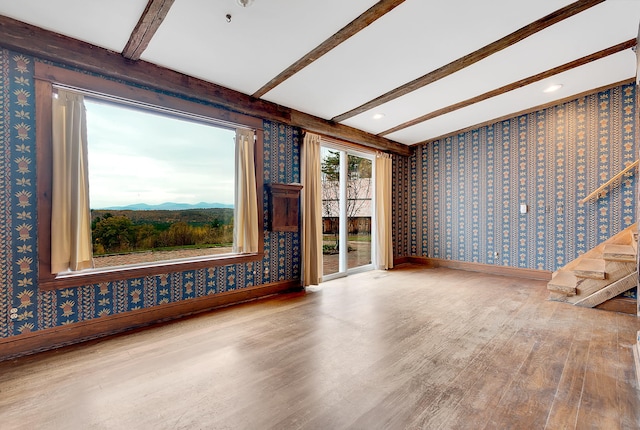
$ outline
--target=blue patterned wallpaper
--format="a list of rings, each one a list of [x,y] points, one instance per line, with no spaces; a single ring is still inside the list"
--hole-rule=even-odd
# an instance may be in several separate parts
[[[410,200],[410,195],[415,194],[415,188],[410,188],[409,182],[410,162],[410,158],[405,156],[393,155],[392,172],[392,227],[393,249],[394,259],[409,256],[409,230],[412,223],[411,219],[415,219],[415,212],[410,212],[406,205]],[[413,166],[415,169],[415,161]]]
[[[604,197],[583,204],[578,202],[637,158],[636,87],[631,84],[616,87],[549,108],[496,123],[416,147],[408,160],[395,159],[394,170],[397,194],[408,182],[409,196],[399,195],[393,205],[397,222],[394,226],[396,256],[424,256],[461,261],[554,271],[635,221],[635,174],[628,175]],[[528,214],[519,213],[520,204],[528,204]],[[408,228],[405,219],[411,220]]]
[[[265,231],[264,242],[265,255],[262,261],[123,280],[52,291],[40,291],[37,282],[37,271],[35,130],[34,58],[4,50],[0,54],[0,154],[0,225],[0,338],[83,321],[110,315],[273,282],[300,279],[301,257],[299,233]],[[300,133],[298,129],[264,120],[264,182],[300,182]],[[267,227],[267,195],[263,195],[265,223]],[[11,319],[10,308],[18,309],[17,318]]]

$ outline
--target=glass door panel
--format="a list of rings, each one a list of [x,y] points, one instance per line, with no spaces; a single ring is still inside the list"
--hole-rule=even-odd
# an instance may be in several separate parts
[[[352,269],[366,265],[371,264],[371,232],[373,187],[372,178],[372,160],[354,155],[348,155],[347,198],[346,202],[347,216],[347,269]]]
[[[340,151],[332,150],[326,147],[321,147],[321,162],[322,206],[322,217],[323,224],[322,228],[323,240],[323,276],[340,273],[340,186],[341,170]]]
[[[358,155],[339,149],[323,146],[321,152],[322,211],[323,219],[323,278],[327,280],[339,276],[344,276],[351,270],[364,270],[371,268],[372,242],[371,238],[373,190],[373,160],[365,155]]]

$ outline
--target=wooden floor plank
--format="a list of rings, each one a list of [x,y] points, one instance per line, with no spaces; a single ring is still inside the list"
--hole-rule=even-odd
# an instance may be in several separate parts
[[[618,336],[615,314],[610,312],[603,312],[598,319],[598,324],[594,324],[592,328],[592,335],[586,360],[586,369],[582,397],[576,424],[576,428],[620,428],[618,381],[617,367],[620,365],[617,348]]]
[[[1,429],[104,428],[310,429],[449,428],[640,428],[640,406],[631,350],[640,323],[636,317],[547,301],[546,283],[453,270],[406,265],[389,272],[369,272],[322,284],[303,293],[285,295],[228,308],[137,332],[0,363],[0,425]]]
[[[552,404],[545,425],[544,429],[566,429],[575,428],[581,400],[586,370],[586,363],[585,359],[588,355],[591,337],[592,321],[588,316],[591,312],[584,312],[578,316],[580,323],[580,330],[575,330],[573,339],[567,347],[568,351],[564,366]]]
[[[617,319],[618,334],[617,345],[617,356],[618,360],[616,383],[617,383],[616,390],[619,408],[620,428],[640,428],[640,411],[635,400],[640,396],[640,389],[636,375],[635,362],[635,358],[633,354],[633,349],[636,342],[636,337],[628,333],[634,329],[635,325],[628,320],[623,320]]]
[[[354,428],[374,428],[379,425],[385,428],[400,428],[406,425],[407,421],[413,422],[412,426],[423,427],[428,424],[422,421],[429,420],[428,426],[440,427],[440,422],[449,420],[465,394],[475,375],[480,378],[488,371],[490,378],[495,369],[490,365],[485,365],[482,358],[495,354],[495,348],[503,344],[498,338],[503,341],[513,337],[513,331],[507,327],[509,319],[522,307],[522,303],[517,303],[506,299],[491,303],[485,303],[480,297],[469,304],[465,331],[455,332],[445,329],[439,333],[437,344],[430,353],[422,355],[419,359],[429,364],[416,372],[412,372],[414,377],[388,395],[380,404],[375,406],[355,423]],[[434,372],[431,363],[448,363],[440,372]],[[395,406],[400,398],[402,403],[414,406],[399,411]],[[418,380],[426,386],[422,392],[415,389]],[[464,342],[464,346],[456,347],[459,342]],[[430,340],[434,334],[429,333]]]
[[[486,427],[491,428],[501,427],[508,428],[543,428],[547,419],[547,414],[551,407],[553,402],[558,381],[562,374],[568,352],[567,345],[570,345],[575,332],[567,322],[571,318],[565,311],[566,305],[558,304],[551,314],[545,314],[527,319],[523,323],[528,325],[529,336],[534,340],[532,347],[528,354],[520,364],[519,368],[514,370],[498,405],[493,409],[491,418]],[[552,310],[547,307],[541,307],[545,310]]]
[[[529,291],[530,295],[524,300],[515,312],[509,313],[499,327],[499,335],[487,342],[486,347],[476,358],[467,371],[461,372],[458,379],[452,382],[452,386],[461,390],[456,403],[451,407],[439,407],[436,402],[429,410],[425,411],[414,425],[423,427],[446,428],[450,426],[457,428],[464,428],[471,421],[477,428],[481,428],[488,423],[492,413],[502,397],[505,387],[509,384],[511,376],[524,360],[534,346],[535,341],[530,335],[529,329],[521,322],[529,319],[533,314],[537,314],[540,318],[544,318],[542,314],[538,314],[538,303],[545,303],[538,294],[539,289]],[[508,363],[504,360],[509,357]],[[548,310],[553,307],[547,306]]]

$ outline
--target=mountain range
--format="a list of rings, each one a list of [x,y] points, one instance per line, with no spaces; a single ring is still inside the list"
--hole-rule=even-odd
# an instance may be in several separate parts
[[[225,208],[233,208],[233,204],[213,203],[200,202],[195,204],[183,203],[166,202],[155,205],[151,205],[144,203],[140,203],[123,206],[116,206],[101,208],[99,210],[177,210],[200,209]]]

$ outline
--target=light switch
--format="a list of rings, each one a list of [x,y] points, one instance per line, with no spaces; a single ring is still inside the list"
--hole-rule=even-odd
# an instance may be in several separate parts
[[[528,205],[523,203],[524,204],[520,204],[520,213],[522,214],[526,214],[528,211]]]

